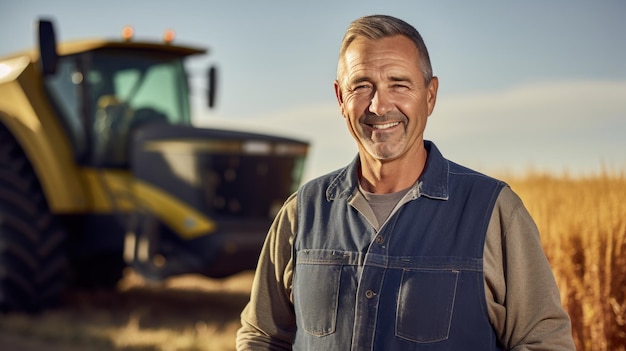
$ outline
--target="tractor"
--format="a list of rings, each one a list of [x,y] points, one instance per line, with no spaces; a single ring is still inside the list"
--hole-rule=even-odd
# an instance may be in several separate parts
[[[37,311],[55,305],[68,287],[113,288],[122,277],[127,266],[148,280],[157,281],[181,274],[198,274],[213,278],[225,277],[254,268],[271,221],[287,197],[296,190],[302,179],[309,143],[292,138],[234,130],[196,127],[192,124],[189,83],[185,61],[189,56],[205,54],[205,49],[174,44],[168,34],[163,41],[136,41],[129,35],[118,40],[94,39],[58,43],[52,20],[40,19],[37,23],[38,44],[35,48],[0,58],[0,311]],[[208,106],[214,105],[217,75],[215,67],[206,70]]]

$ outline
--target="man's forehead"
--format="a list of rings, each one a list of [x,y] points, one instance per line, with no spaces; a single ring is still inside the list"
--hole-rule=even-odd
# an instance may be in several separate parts
[[[354,40],[346,49],[341,59],[343,63],[348,65],[374,57],[385,57],[391,55],[412,60],[420,57],[416,46],[410,39],[404,36],[398,35],[399,36],[387,37],[380,39],[369,39],[364,37],[360,37]]]
[[[346,49],[340,63],[344,65],[344,69],[350,70],[354,68],[361,69],[363,65],[373,65],[372,69],[378,64],[383,65],[393,63],[404,64],[402,63],[413,64],[419,60],[419,56],[416,47],[408,38],[401,36],[373,40],[364,38],[353,41],[350,46]]]

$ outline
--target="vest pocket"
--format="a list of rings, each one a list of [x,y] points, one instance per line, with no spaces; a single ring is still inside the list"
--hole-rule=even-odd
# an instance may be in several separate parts
[[[336,329],[337,314],[341,272],[341,265],[311,264],[298,264],[296,267],[296,272],[294,276],[298,278],[298,283],[294,287],[294,306],[298,322],[303,329],[308,333],[315,336],[325,336],[334,333]]]
[[[396,336],[411,341],[421,343],[427,343],[440,341],[448,339],[453,310],[459,271],[426,271],[404,270],[400,287],[396,315]]]

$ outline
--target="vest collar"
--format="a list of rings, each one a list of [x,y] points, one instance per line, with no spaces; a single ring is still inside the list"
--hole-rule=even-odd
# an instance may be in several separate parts
[[[435,144],[425,139],[424,144],[428,154],[425,167],[417,182],[409,192],[414,199],[423,196],[434,199],[448,200],[449,196],[448,177],[449,179],[449,162],[442,155],[435,145]],[[349,165],[339,171],[332,180],[326,191],[326,197],[328,201],[332,201],[336,199],[350,199],[358,190],[358,169],[360,165],[358,154]]]

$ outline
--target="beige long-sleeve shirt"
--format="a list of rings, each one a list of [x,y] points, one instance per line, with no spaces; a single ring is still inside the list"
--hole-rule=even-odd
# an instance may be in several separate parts
[[[497,336],[506,350],[575,350],[569,317],[561,305],[559,293],[549,264],[543,251],[536,226],[519,197],[508,187],[504,187],[497,200],[489,223],[484,250],[484,280],[489,318]],[[237,335],[237,350],[290,350],[296,325],[291,291],[292,287],[293,263],[291,255],[294,236],[297,230],[297,212],[295,194],[285,204],[271,227],[260,257],[253,284],[250,301],[241,314],[242,326]],[[372,211],[365,212],[370,223],[378,223]],[[355,202],[365,202],[363,195],[357,192]]]

